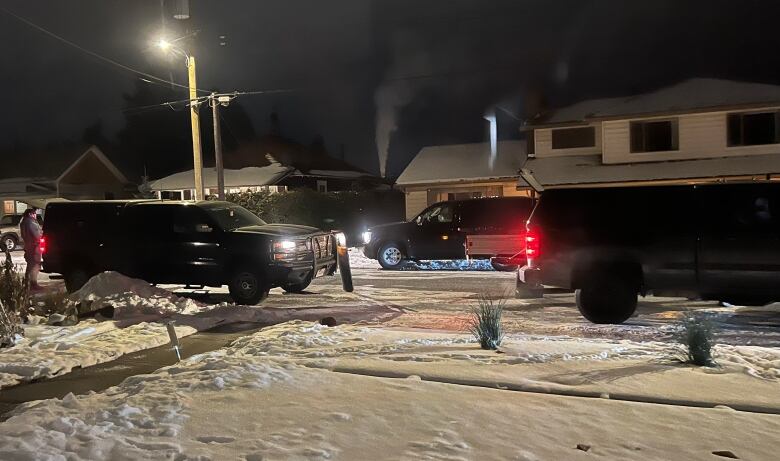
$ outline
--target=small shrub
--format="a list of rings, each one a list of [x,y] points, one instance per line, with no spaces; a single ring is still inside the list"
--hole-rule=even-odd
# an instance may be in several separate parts
[[[494,300],[484,296],[479,298],[479,306],[474,310],[469,328],[469,330],[479,342],[482,349],[493,350],[497,349],[500,345],[503,339],[504,333],[502,325],[502,314],[506,299]]]
[[[14,312],[23,320],[27,319],[30,303],[30,297],[29,286],[26,280],[25,275],[12,261],[10,252],[6,250],[5,261],[0,272],[0,301],[4,305],[6,310]]]
[[[689,313],[683,319],[678,339],[685,349],[685,362],[700,366],[710,367],[717,365],[712,356],[712,350],[715,343],[715,336],[713,326],[711,322],[704,313]]]
[[[15,345],[17,337],[23,335],[23,329],[20,324],[22,320],[18,312],[18,307],[23,306],[25,316],[28,305],[28,295],[27,285],[22,274],[21,280],[12,262],[10,252],[6,248],[5,255],[5,262],[0,272],[0,348]]]

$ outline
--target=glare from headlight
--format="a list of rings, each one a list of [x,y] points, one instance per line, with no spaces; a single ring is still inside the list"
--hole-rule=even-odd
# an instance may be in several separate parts
[[[340,232],[335,234],[337,243],[337,245],[342,247],[346,247],[346,237],[344,233]]]
[[[274,250],[280,251],[278,250],[286,251],[293,250],[296,248],[296,244],[294,241],[290,240],[282,240],[284,241],[280,241],[274,242]]]
[[[364,244],[366,244],[370,243],[372,236],[372,232],[370,231],[364,231],[362,235]]]

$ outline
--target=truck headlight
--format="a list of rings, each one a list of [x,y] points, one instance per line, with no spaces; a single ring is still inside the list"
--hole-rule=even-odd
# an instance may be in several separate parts
[[[274,241],[273,246],[274,252],[290,252],[296,248],[296,242],[291,240],[284,240],[280,241]]]
[[[345,247],[347,246],[345,233],[339,232],[335,234],[337,245],[341,247]]]
[[[372,238],[372,232],[370,231],[364,231],[362,235],[364,245],[365,244],[371,243],[370,242]]]

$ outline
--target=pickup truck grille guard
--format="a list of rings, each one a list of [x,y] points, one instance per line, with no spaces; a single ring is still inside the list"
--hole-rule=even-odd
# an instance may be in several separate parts
[[[315,266],[318,266],[324,263],[335,259],[335,245],[336,247],[335,236],[332,234],[325,234],[321,235],[318,235],[311,238],[311,247],[314,254],[315,262]]]

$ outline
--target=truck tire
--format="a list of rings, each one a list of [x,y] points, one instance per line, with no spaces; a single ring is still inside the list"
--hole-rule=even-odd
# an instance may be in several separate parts
[[[517,270],[518,266],[516,265],[503,263],[493,258],[491,261],[491,265],[495,271],[504,272],[512,272]]]
[[[310,276],[304,280],[299,283],[291,283],[286,285],[282,287],[285,292],[292,293],[301,293],[309,286],[312,281],[312,277]]]
[[[5,235],[0,242],[2,250],[8,249],[8,251],[13,251],[16,247],[18,243],[17,238],[13,235]]]
[[[239,269],[232,277],[229,284],[229,291],[232,298],[236,304],[243,305],[255,305],[266,299],[269,293],[269,290],[263,277],[255,271],[250,269]]]
[[[80,289],[91,279],[95,272],[83,267],[74,267],[67,270],[63,275],[67,292],[72,293]]]
[[[597,324],[621,324],[630,318],[635,312],[637,305],[638,290],[630,283],[616,275],[609,277],[600,277],[589,282],[581,288],[576,290],[575,297],[578,309],[582,316],[591,322]]]
[[[405,259],[404,251],[400,245],[394,242],[387,242],[381,246],[377,253],[377,258],[383,269],[390,270],[398,270],[403,266]]]

